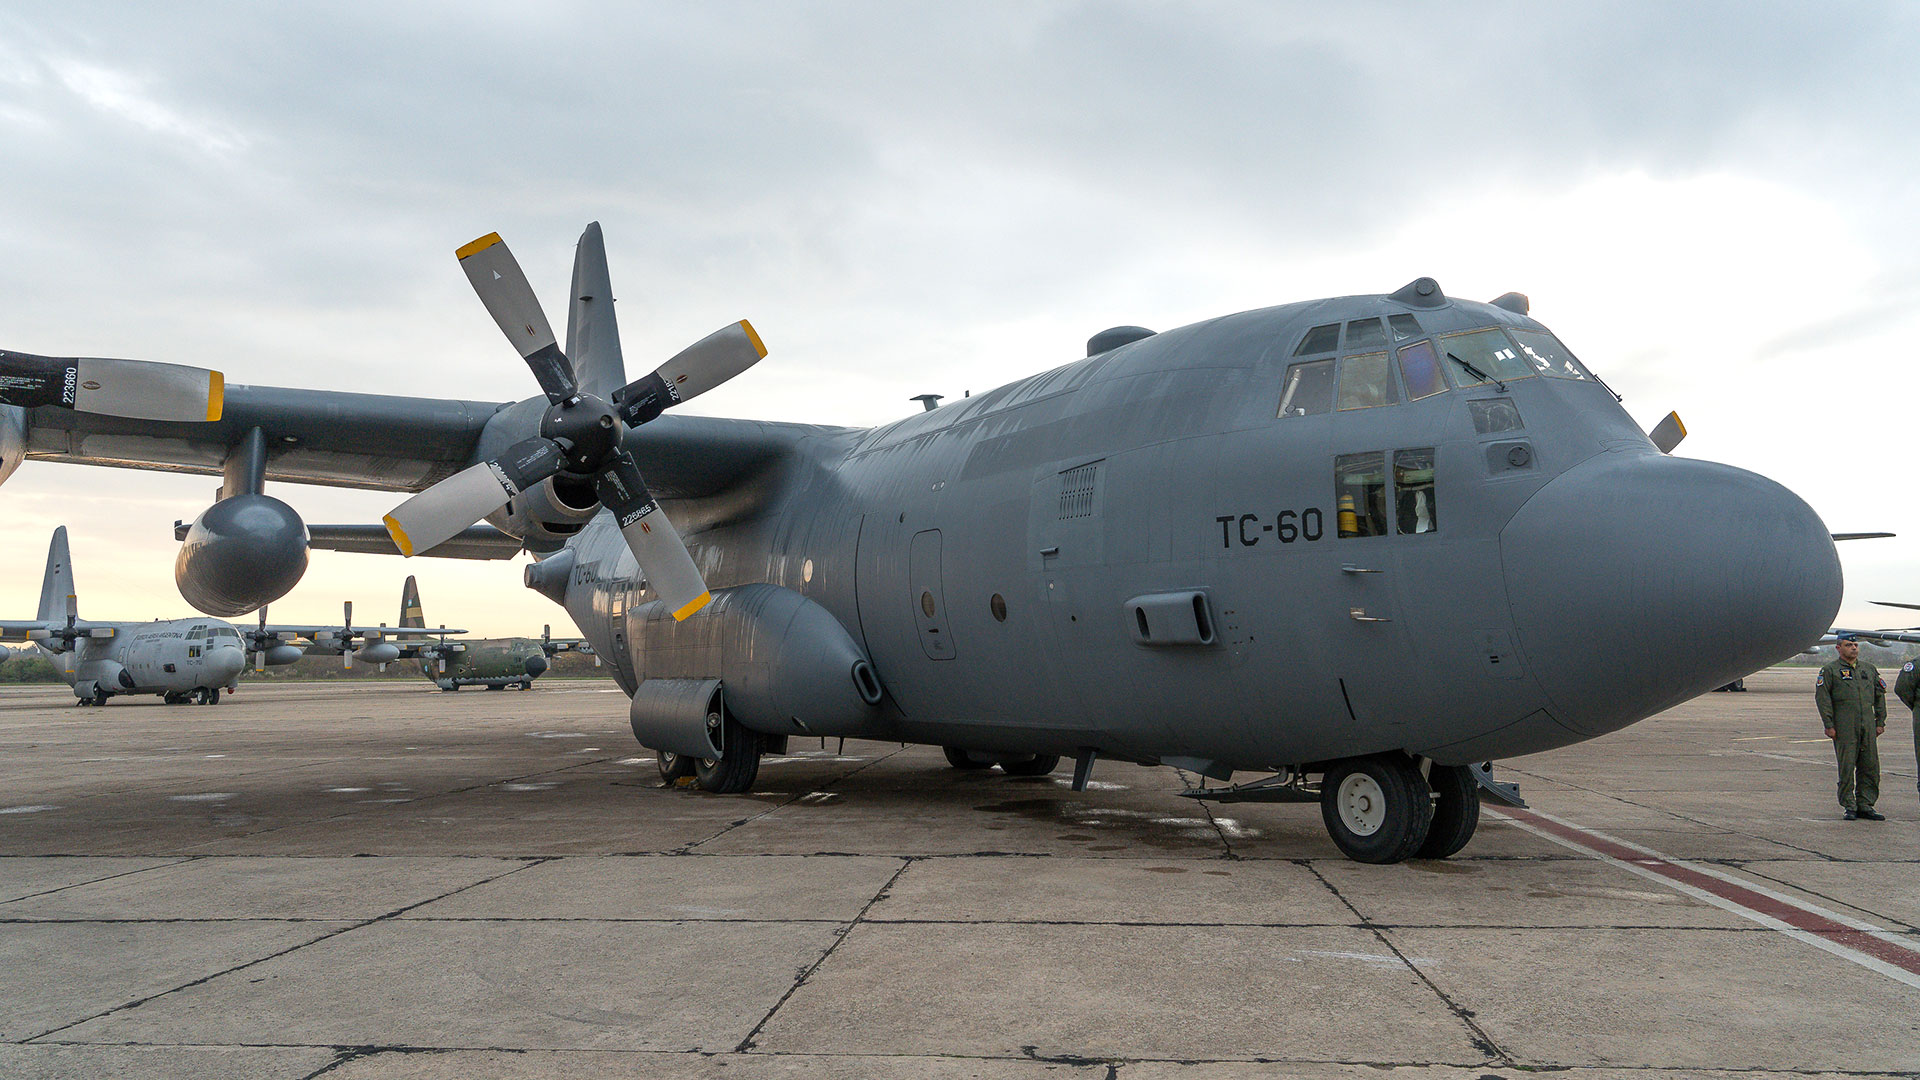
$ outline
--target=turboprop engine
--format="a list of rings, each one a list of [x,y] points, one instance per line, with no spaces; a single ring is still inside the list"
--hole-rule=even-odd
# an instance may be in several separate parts
[[[198,611],[227,619],[255,610],[285,595],[300,581],[308,565],[309,534],[299,514],[287,503],[266,494],[235,494],[213,504],[184,530],[175,568],[176,583],[183,597]]]
[[[351,653],[353,658],[361,663],[374,664],[384,664],[398,660],[400,653],[399,647],[389,642],[382,641],[365,645]]]

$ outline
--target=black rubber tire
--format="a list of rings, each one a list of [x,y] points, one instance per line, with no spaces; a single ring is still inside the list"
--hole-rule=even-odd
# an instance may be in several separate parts
[[[104,707],[110,695],[103,689],[96,687],[92,699],[92,704],[96,707]]]
[[[973,771],[991,768],[993,764],[992,760],[975,759],[969,752],[961,748],[953,746],[944,746],[943,750],[948,764],[956,769]]]
[[[169,706],[181,704],[183,700],[181,696],[175,692],[167,692],[162,695],[164,704]]]
[[[1461,850],[1474,836],[1480,817],[1479,786],[1468,767],[1432,765],[1426,780],[1435,797],[1432,820],[1425,839],[1413,857],[1427,859],[1444,859]]]
[[[1398,752],[1343,760],[1329,767],[1323,779],[1321,801],[1323,819],[1333,841],[1342,852],[1355,861],[1376,864],[1398,863],[1412,855],[1424,843],[1434,814],[1430,789],[1412,759]],[[1349,827],[1342,805],[1343,797],[1352,800],[1351,809],[1379,817],[1370,832]]]
[[[213,687],[207,689],[207,699],[205,704],[212,705],[218,705],[221,697],[221,688],[217,687]]]
[[[746,729],[729,715],[723,719],[724,729],[721,745],[726,756],[719,759],[707,758],[699,760],[695,766],[696,781],[701,790],[717,794],[739,794],[751,789],[760,765],[762,746],[759,734]]]
[[[1016,776],[1040,776],[1052,773],[1058,766],[1061,759],[1059,755],[1041,754],[1026,758],[1017,758],[999,762],[1000,767],[1006,774]]]
[[[656,751],[656,759],[657,767],[663,781],[669,785],[675,784],[678,780],[695,775],[695,760],[688,757],[668,751]]]
[[[500,691],[504,690],[504,684],[491,684],[486,686],[486,690],[491,691]]]

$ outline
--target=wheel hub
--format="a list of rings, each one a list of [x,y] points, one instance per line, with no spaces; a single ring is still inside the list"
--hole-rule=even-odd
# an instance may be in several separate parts
[[[1383,790],[1372,776],[1357,772],[1348,776],[1341,782],[1337,794],[1337,805],[1343,824],[1357,836],[1370,836],[1383,826],[1386,815],[1386,801]]]

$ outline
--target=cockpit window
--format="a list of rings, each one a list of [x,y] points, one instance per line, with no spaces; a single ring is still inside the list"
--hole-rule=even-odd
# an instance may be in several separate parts
[[[1533,364],[1522,358],[1513,344],[1499,328],[1446,335],[1439,339],[1438,346],[1446,363],[1448,374],[1457,386],[1466,387],[1495,382],[1508,382],[1533,376],[1538,372]]]
[[[1389,531],[1386,508],[1385,454],[1377,452],[1341,455],[1336,458],[1335,474],[1338,537],[1385,536]]]
[[[1279,417],[1313,415],[1328,412],[1332,406],[1334,384],[1333,375],[1333,360],[1325,360],[1293,364],[1288,369],[1278,413]]]
[[[1517,329],[1509,331],[1517,343],[1524,358],[1543,375],[1588,381],[1593,378],[1556,337],[1549,333]]]
[[[1397,387],[1385,352],[1344,357],[1341,363],[1337,409],[1344,411],[1396,404],[1399,400]]]
[[[1306,356],[1333,352],[1338,345],[1340,325],[1335,323],[1315,327],[1309,330],[1295,351],[1294,356]]]
[[[1431,340],[1423,340],[1398,348],[1397,354],[1409,400],[1418,400],[1448,390],[1444,376],[1440,368],[1440,358]]]
[[[1433,532],[1437,529],[1437,510],[1434,498],[1434,448],[1400,449],[1394,452],[1394,485],[1398,531],[1402,534],[1417,534]]]
[[[1416,318],[1410,314],[1394,314],[1389,317],[1390,324],[1393,336],[1396,342],[1421,336],[1423,332]]]
[[[1350,350],[1383,348],[1387,343],[1384,330],[1378,318],[1350,321],[1347,326],[1345,347]]]

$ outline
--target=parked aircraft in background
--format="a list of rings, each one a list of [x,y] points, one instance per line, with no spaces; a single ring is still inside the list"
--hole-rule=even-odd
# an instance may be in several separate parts
[[[766,350],[748,323],[731,324],[629,383],[597,224],[578,245],[564,352],[506,245],[490,235],[456,252],[483,304],[530,368],[543,396],[504,405],[233,385],[217,422],[130,418],[0,405],[0,479],[24,458],[223,474],[222,497],[187,529],[175,577],[196,607],[238,614],[286,592],[304,569],[309,536],[412,555],[535,553],[524,583],[564,606],[631,697],[635,736],[714,793],[748,791],[763,756],[798,734],[941,744],[955,766],[1043,774],[1071,756],[1079,790],[1100,756],[1169,766],[1219,782],[1250,771],[1269,779],[1190,791],[1199,798],[1317,802],[1335,843],[1365,862],[1451,855],[1472,837],[1480,808],[1471,764],[1595,738],[1801,650],[1832,623],[1842,584],[1830,532],[1803,501],[1763,476],[1666,454],[1684,433],[1676,419],[1651,439],[1515,292],[1485,304],[1449,297],[1428,277],[1393,291],[1245,311],[1161,333],[1122,325],[1092,335],[1084,359],[872,430],[661,414],[757,363]],[[387,516],[388,545],[364,530],[307,529],[290,506],[262,492],[267,479],[416,492]]]
[[[468,646],[465,642],[447,642],[443,636],[438,642],[403,647],[402,658],[419,659],[422,674],[444,691],[457,691],[464,687],[482,687],[489,690],[501,690],[511,687],[531,691],[535,680],[549,670],[551,657],[559,652],[576,650],[591,653],[591,648],[583,638],[552,638],[550,625],[543,627],[539,652],[514,660],[520,671],[493,675],[472,674]],[[416,577],[410,575],[403,586],[401,628],[426,628]],[[434,631],[443,635],[459,631]]]
[[[208,616],[147,622],[80,620],[66,528],[55,528],[49,547],[37,619],[0,622],[0,638],[27,641],[52,662],[61,679],[72,687],[79,705],[104,705],[110,697],[124,695],[159,695],[168,703],[217,704],[223,688],[232,691],[245,664],[241,635],[231,624]]]

